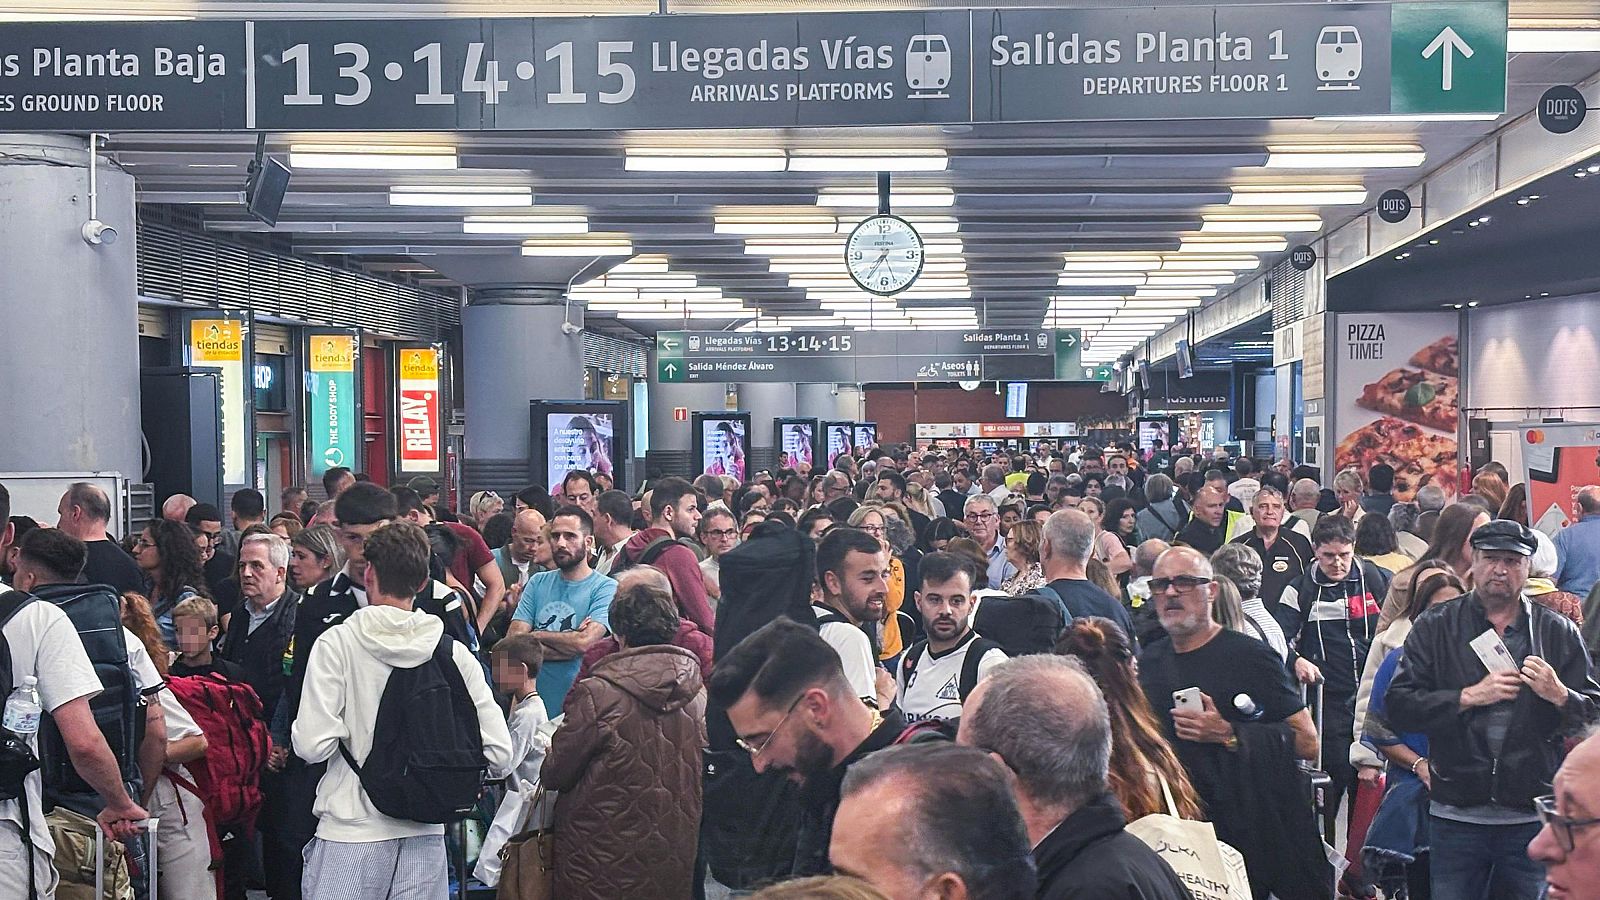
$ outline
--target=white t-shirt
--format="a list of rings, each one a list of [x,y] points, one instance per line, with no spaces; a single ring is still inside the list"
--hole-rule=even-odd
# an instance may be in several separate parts
[[[36,677],[42,706],[46,712],[52,712],[69,702],[82,697],[91,698],[101,692],[102,687],[78,635],[67,615],[50,602],[35,600],[19,611],[4,627],[4,635],[9,646],[13,676],[17,684],[30,675]],[[44,852],[54,854],[54,845],[46,823],[41,801],[42,775],[37,771],[27,776],[25,783],[33,843]],[[21,811],[16,801],[0,802],[0,819],[22,824]],[[36,754],[38,750],[36,736],[29,741]],[[4,686],[7,698],[14,686]]]
[[[876,695],[876,679],[872,645],[865,632],[859,627],[846,622],[829,622],[820,626],[819,632],[822,639],[832,647],[839,656],[846,679],[859,697],[873,699]],[[819,618],[838,615],[833,609],[819,605],[812,605],[813,612]]]
[[[542,699],[535,693],[524,700],[513,704],[507,719],[508,729],[511,736],[514,784],[524,781],[534,785],[540,783],[540,771],[550,743],[550,734],[544,727],[549,721],[546,708]]]
[[[952,720],[961,717],[962,699],[959,691],[960,679],[970,646],[977,634],[969,629],[967,635],[953,648],[937,654],[925,649],[918,660],[909,681],[906,677],[904,659],[895,673],[897,686],[897,703],[910,722],[932,719]],[[998,647],[989,649],[978,663],[977,677],[980,682],[994,667],[1009,657]]]
[[[130,666],[135,676],[141,694],[157,693],[163,713],[167,740],[171,742],[204,734],[200,728],[171,690],[164,689],[166,684],[155,667],[146,647],[130,630],[124,628],[123,632],[128,653]]]

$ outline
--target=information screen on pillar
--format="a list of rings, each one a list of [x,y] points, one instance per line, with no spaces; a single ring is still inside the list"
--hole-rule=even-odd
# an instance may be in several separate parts
[[[877,445],[876,422],[858,422],[853,425],[855,447],[862,450]]]
[[[834,467],[835,461],[840,455],[850,455],[855,447],[855,423],[844,421],[825,422],[822,425],[825,442],[827,464],[830,469]]]
[[[629,446],[625,402],[618,401],[533,401],[530,440],[533,470],[542,474],[547,488],[556,489],[570,470],[584,470],[609,477],[616,488],[625,488],[625,455]]]
[[[693,418],[694,448],[695,456],[694,467],[696,474],[707,474],[732,477],[742,483],[746,480],[750,430],[750,416],[746,413],[694,413]]]
[[[775,420],[776,429],[775,440],[778,451],[778,467],[783,468],[797,469],[802,463],[814,469],[816,468],[815,456],[819,422],[815,419],[801,419],[779,418]]]

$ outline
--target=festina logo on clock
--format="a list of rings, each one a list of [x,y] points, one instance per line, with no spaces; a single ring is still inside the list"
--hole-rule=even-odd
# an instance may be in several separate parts
[[[896,216],[881,214],[866,218],[851,232],[846,245],[846,261],[849,273],[857,285],[870,293],[887,296],[902,292],[914,283],[923,268],[924,248],[920,236],[908,222]]]

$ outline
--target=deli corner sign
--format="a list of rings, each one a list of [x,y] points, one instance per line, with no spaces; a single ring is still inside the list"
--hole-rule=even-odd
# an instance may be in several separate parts
[[[0,25],[0,131],[349,131],[547,130],[852,126],[1196,118],[1258,118],[1505,111],[1507,4],[1504,0],[1364,2],[1329,4],[1241,4],[697,15],[417,19],[26,23]]]

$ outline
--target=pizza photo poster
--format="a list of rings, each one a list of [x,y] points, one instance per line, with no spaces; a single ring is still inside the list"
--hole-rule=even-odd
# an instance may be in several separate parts
[[[1387,463],[1396,470],[1395,496],[1409,501],[1421,485],[1438,482],[1452,496],[1458,464],[1459,399],[1462,370],[1458,334],[1458,316],[1454,313],[1366,313],[1337,315],[1328,356],[1335,369],[1337,400],[1332,412],[1333,471],[1354,468],[1365,474],[1375,463]]]
[[[1521,454],[1521,473],[1512,473],[1527,485],[1529,524],[1551,536],[1580,517],[1576,501],[1577,492],[1587,485],[1600,484],[1600,424],[1562,424],[1527,425],[1518,429]]]

